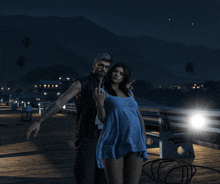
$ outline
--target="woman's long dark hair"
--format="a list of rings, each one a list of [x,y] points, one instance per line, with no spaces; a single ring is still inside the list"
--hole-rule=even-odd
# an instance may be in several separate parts
[[[128,98],[129,96],[129,91],[126,86],[129,82],[130,77],[131,75],[131,71],[128,67],[128,66],[123,63],[117,63],[112,66],[112,67],[107,73],[104,79],[105,79],[104,84],[105,88],[107,91],[107,93],[113,96],[117,96],[116,91],[115,92],[112,88],[112,84],[111,86],[112,82],[112,72],[116,69],[114,68],[121,67],[122,67],[124,71],[124,77],[123,81],[119,84],[119,88]]]

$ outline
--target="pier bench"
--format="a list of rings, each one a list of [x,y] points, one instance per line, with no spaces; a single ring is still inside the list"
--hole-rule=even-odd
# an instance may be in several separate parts
[[[148,148],[156,147],[160,147],[160,157],[163,158],[167,157],[186,158],[191,158],[195,157],[194,150],[192,144],[197,144],[213,148],[219,148],[220,146],[209,142],[211,137],[218,137],[220,132],[220,123],[219,110],[209,110],[211,111],[204,110],[184,109],[168,107],[155,108],[144,106],[138,108],[139,109],[144,119],[146,131],[147,139],[146,143]],[[193,126],[192,118],[196,116],[200,117],[198,120],[198,125],[201,125],[203,120],[204,125],[200,127]]]
[[[177,118],[179,114],[170,113],[169,110],[155,108],[149,107],[150,108],[144,107],[139,107],[139,109],[142,115],[144,120],[147,140],[146,139],[147,148],[152,148],[159,147],[160,149],[160,158],[172,157],[179,158],[194,158],[195,156],[194,149],[193,149],[191,137],[189,132],[185,131],[179,131],[175,128],[177,127],[172,126],[173,120]],[[180,125],[181,122],[180,121],[178,125]]]

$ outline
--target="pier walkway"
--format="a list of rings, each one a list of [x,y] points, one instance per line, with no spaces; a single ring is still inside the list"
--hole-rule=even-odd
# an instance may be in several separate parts
[[[21,116],[19,111],[11,111],[9,107],[0,106],[0,184],[6,183],[13,184],[75,184],[73,172],[74,144],[75,117],[62,114],[56,114],[42,124],[41,128],[37,137],[35,138],[32,136],[28,142],[26,139],[26,132],[29,126],[40,116],[37,109],[34,109],[32,119],[32,123],[28,122],[20,122]],[[205,147],[197,145],[193,145],[195,152],[195,159],[183,159],[187,162],[193,164],[212,168],[220,170],[220,150]],[[220,174],[215,171],[202,168],[197,168],[197,171],[191,182],[193,184],[197,183],[202,184],[220,184]],[[152,148],[147,150],[149,155],[149,160],[159,159],[159,148]],[[140,183],[143,184],[153,184],[156,182],[153,181],[142,172]],[[178,182],[180,178],[181,172],[180,170],[175,172],[172,177],[172,182]],[[164,171],[168,170],[175,165],[174,164],[162,166]],[[150,167],[144,167],[144,171],[150,173]]]

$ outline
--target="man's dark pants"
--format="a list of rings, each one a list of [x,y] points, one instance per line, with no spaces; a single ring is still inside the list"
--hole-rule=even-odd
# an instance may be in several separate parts
[[[75,152],[74,169],[74,173],[76,181],[76,184],[107,184],[107,182],[105,174],[104,169],[100,169],[97,167],[96,154],[96,147],[98,142],[98,131],[97,129],[94,136],[97,137],[97,138],[92,140],[93,139],[83,138],[83,139],[75,148]]]

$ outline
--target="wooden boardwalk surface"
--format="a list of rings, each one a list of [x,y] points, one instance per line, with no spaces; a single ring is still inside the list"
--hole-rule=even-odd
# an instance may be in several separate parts
[[[0,107],[0,183],[21,184],[68,184],[75,184],[73,172],[74,144],[75,117],[59,114],[53,116],[42,124],[38,137],[33,138],[33,135],[29,141],[26,140],[26,132],[31,123],[29,122],[20,122],[20,111],[15,111],[13,112],[6,108]],[[198,165],[213,168],[220,170],[220,150],[205,147],[197,145],[193,145],[196,157],[193,159],[184,159],[185,161],[195,165]],[[192,184],[196,183],[205,184],[220,183],[220,174],[214,171],[201,168],[197,168],[197,171],[191,182]],[[148,148],[149,160],[159,159],[159,148]],[[140,184],[151,184],[155,183],[142,172]],[[174,173],[172,177],[172,182],[177,182],[181,175],[180,169]],[[165,172],[175,165],[171,163],[171,166],[165,165],[162,170]],[[33,121],[40,116],[36,110],[32,116]],[[147,166],[143,169],[149,173],[151,169]]]

